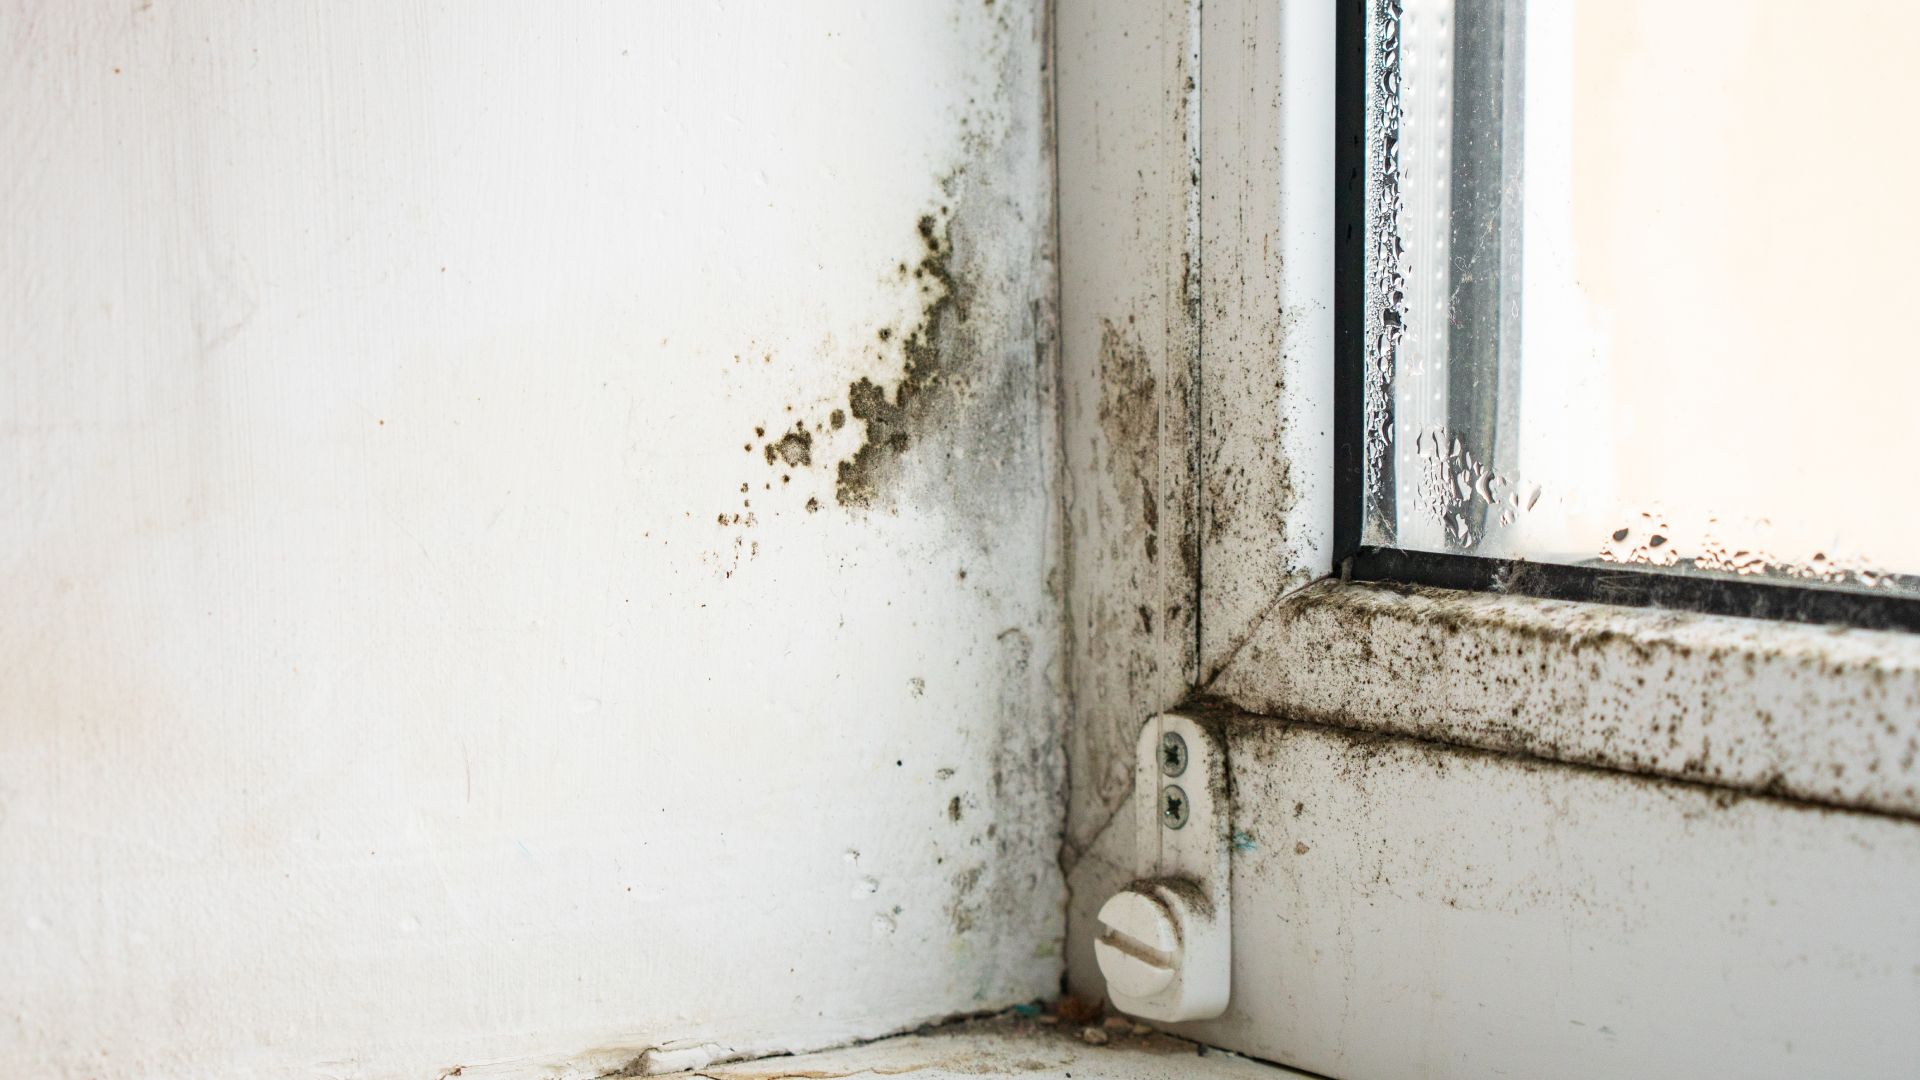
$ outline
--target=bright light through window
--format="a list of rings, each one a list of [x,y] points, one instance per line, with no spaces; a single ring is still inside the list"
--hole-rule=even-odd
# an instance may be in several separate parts
[[[1796,582],[1919,594],[1920,518],[1912,472],[1920,462],[1920,363],[1908,301],[1920,239],[1920,201],[1911,190],[1920,66],[1898,62],[1876,44],[1909,21],[1905,0],[1408,0],[1373,21],[1369,76],[1368,543],[1437,552],[1779,578]]]

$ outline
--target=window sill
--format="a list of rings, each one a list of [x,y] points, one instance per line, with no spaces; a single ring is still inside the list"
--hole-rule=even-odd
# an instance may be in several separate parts
[[[1388,733],[1920,819],[1920,636],[1493,594],[1325,581],[1291,594],[1259,621],[1208,688],[1208,695],[1244,712]]]
[[[1047,1080],[1286,1080],[1304,1075],[1159,1033],[1136,1036],[1129,1033],[1095,1036],[1111,1040],[1095,1046],[1078,1037],[1079,1027],[1049,1026],[1009,1015],[991,1019],[952,1024],[926,1031],[836,1050],[708,1067],[690,1075],[721,1080],[769,1080],[805,1076],[908,1075],[925,1080],[959,1080],[983,1076],[1018,1076]]]

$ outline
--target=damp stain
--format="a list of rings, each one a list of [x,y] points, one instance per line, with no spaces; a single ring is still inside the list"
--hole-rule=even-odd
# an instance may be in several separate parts
[[[964,935],[975,928],[980,912],[980,905],[974,894],[980,885],[985,871],[985,866],[977,865],[965,869],[956,874],[952,880],[952,895],[946,909],[952,933]]]
[[[949,213],[945,210],[922,215],[915,224],[923,253],[909,274],[925,296],[917,322],[901,335],[902,376],[891,392],[866,376],[848,384],[846,412],[866,425],[863,443],[853,454],[837,463],[835,496],[840,506],[871,508],[911,447],[940,419],[948,392],[947,376],[950,356],[969,317],[969,291],[955,275]],[[838,409],[829,417],[836,429],[845,420]],[[884,331],[879,335],[882,342],[895,335]]]
[[[793,429],[776,441],[769,442],[764,449],[767,463],[783,462],[790,467],[806,467],[812,463],[813,436],[802,423],[796,423]]]
[[[1152,471],[1159,434],[1157,383],[1148,354],[1129,318],[1125,324],[1103,318],[1099,359],[1102,394],[1098,407],[1098,418],[1111,460],[1126,463],[1131,476],[1115,479],[1125,515],[1125,532],[1135,533],[1149,564],[1158,559],[1159,505],[1157,478]],[[1150,616],[1145,621],[1150,632]]]

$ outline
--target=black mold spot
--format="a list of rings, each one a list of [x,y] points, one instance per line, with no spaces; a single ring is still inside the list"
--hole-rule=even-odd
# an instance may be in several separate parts
[[[902,344],[905,361],[902,378],[891,396],[881,386],[864,377],[848,386],[848,411],[867,425],[864,444],[837,468],[836,497],[842,506],[871,507],[882,483],[919,434],[933,422],[947,386],[944,376],[950,348],[968,316],[967,298],[952,269],[946,219],[929,214],[920,217],[916,226],[926,250],[913,275],[934,285],[917,325],[907,332]]]
[[[812,437],[803,424],[796,424],[792,430],[775,443],[767,444],[767,459],[770,464],[774,462],[776,457],[790,466],[806,466],[811,464]]]

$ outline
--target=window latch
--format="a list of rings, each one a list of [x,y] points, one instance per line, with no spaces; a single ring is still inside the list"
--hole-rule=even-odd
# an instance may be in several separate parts
[[[1134,792],[1139,831],[1136,840],[1136,880],[1109,899],[1100,911],[1095,953],[1114,1007],[1130,1015],[1166,1022],[1207,1019],[1223,1014],[1229,999],[1231,970],[1230,874],[1230,802],[1227,791],[1225,739],[1219,725],[1176,714],[1162,714],[1145,724],[1138,743]]]

